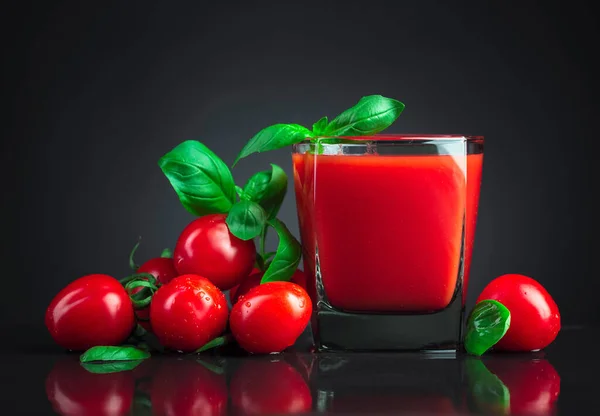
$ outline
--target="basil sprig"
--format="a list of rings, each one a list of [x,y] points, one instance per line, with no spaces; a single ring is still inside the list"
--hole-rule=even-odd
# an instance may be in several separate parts
[[[480,356],[494,345],[505,335],[509,328],[511,319],[510,311],[502,304],[494,300],[483,300],[475,305],[467,320],[467,330],[464,343],[465,348],[467,352],[473,355]]]
[[[352,107],[346,110],[329,122],[327,117],[322,118],[312,125],[312,131],[298,124],[276,124],[265,128],[257,133],[244,147],[235,160],[234,165],[241,159],[253,153],[278,149],[310,139],[317,142],[320,136],[362,136],[375,134],[384,130],[394,123],[406,106],[397,100],[377,95],[364,96]]]
[[[265,271],[262,282],[290,279],[298,266],[301,256],[300,244],[277,217],[287,191],[288,177],[279,166],[272,164],[271,169],[259,172],[250,177],[243,188],[235,185],[231,170],[222,160],[203,144],[189,139],[177,146],[159,160],[159,165],[170,182],[184,207],[193,214],[200,216],[215,213],[227,213],[226,222],[231,233],[242,240],[260,239],[260,246],[257,255],[257,266]],[[313,124],[312,130],[297,124],[277,124],[266,127],[249,140],[235,160],[234,165],[241,159],[252,154],[281,148],[310,139],[318,149],[325,143],[337,143],[340,139],[334,136],[358,136],[375,134],[389,127],[403,111],[405,105],[396,100],[378,95],[362,97],[353,107],[344,111],[332,120],[323,117]],[[273,228],[277,233],[279,241],[277,250],[272,257],[265,252],[265,243],[268,228]]]

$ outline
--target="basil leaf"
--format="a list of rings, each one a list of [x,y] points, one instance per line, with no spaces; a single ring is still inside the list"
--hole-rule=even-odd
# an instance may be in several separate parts
[[[125,371],[129,371],[133,369],[139,365],[143,360],[131,360],[129,361],[122,361],[99,363],[81,363],[81,366],[89,372],[96,374],[105,374]]]
[[[229,211],[235,199],[235,187],[233,177],[227,165],[215,154],[203,144],[197,141],[189,140],[180,144],[161,158],[158,163],[160,167],[169,180],[184,207],[192,214],[200,216],[215,213],[224,213]]]
[[[272,170],[259,172],[252,176],[245,185],[243,191],[243,198],[259,203],[264,209],[269,219],[276,218],[287,191],[288,178],[284,170],[275,164],[271,164]]]
[[[479,359],[469,358],[466,363],[466,370],[470,393],[474,401],[477,406],[477,410],[486,414],[491,411],[494,413],[504,414],[503,410],[509,409],[510,403],[510,392],[506,385],[496,376],[489,371],[483,362]]]
[[[501,303],[494,300],[483,300],[475,305],[467,320],[467,330],[464,345],[468,353],[479,356],[485,352],[499,341],[509,329],[511,318],[510,311]]]
[[[405,106],[399,101],[378,95],[372,95],[361,98],[357,104],[349,109],[343,112],[328,124],[323,133],[327,136],[357,136],[375,134],[389,127],[398,117],[402,112]]]
[[[150,357],[150,353],[131,346],[95,346],[84,352],[80,357],[80,362],[84,363],[96,361],[116,361],[139,360],[145,359]]]
[[[266,225],[267,219],[267,215],[265,211],[260,205],[255,202],[246,200],[241,200],[232,206],[226,219],[229,230],[233,235],[243,240],[249,240],[258,236]]]
[[[319,120],[312,126],[313,130],[313,134],[316,136],[322,135],[326,128],[328,124],[328,119],[325,115],[325,117],[323,117]]]
[[[229,334],[215,338],[197,350],[195,351],[198,353],[202,352],[228,344],[232,342],[233,341],[233,337],[231,334]]]
[[[258,152],[262,152],[282,148],[302,141],[312,136],[311,131],[301,125],[295,124],[276,124],[265,128],[256,134],[244,147],[235,160],[234,165],[241,159],[248,156],[253,153]]]
[[[296,270],[300,261],[302,252],[300,243],[294,237],[283,223],[276,218],[268,222],[274,228],[278,235],[279,241],[276,253],[273,259],[270,263],[261,280],[261,284],[274,281],[289,281]]]

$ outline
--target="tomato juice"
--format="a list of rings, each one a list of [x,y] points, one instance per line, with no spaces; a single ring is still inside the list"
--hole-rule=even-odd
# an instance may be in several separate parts
[[[359,137],[370,144],[325,145],[323,154],[297,151],[292,155],[296,197],[304,259],[304,270],[312,284],[308,284],[315,305],[318,285],[329,305],[347,312],[400,313],[431,313],[447,308],[459,290],[466,290],[473,243],[483,157],[482,151],[469,153],[469,139],[459,136],[417,138],[412,136]],[[316,282],[318,265],[320,282]]]

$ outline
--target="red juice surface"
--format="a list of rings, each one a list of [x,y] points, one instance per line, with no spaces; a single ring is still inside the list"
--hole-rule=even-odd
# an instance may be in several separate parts
[[[451,302],[457,286],[462,246],[463,222],[465,219],[465,258],[470,261],[479,186],[468,186],[465,171],[472,172],[475,180],[479,179],[483,154],[466,155],[327,155],[293,154],[293,161],[296,196],[303,248],[305,272],[314,282],[315,252],[318,247],[319,262],[323,287],[330,304],[339,309],[350,311],[397,312],[431,312],[443,309]],[[311,297],[316,298],[315,288],[311,287]]]

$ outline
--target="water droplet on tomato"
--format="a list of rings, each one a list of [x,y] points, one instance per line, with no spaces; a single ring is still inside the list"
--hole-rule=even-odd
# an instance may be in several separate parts
[[[304,299],[301,299],[299,303],[299,307],[302,308],[305,306],[305,302]]]
[[[246,302],[245,305],[247,307],[251,307],[251,303],[250,302]]]
[[[206,297],[205,299],[206,301],[210,301],[210,297]]]

